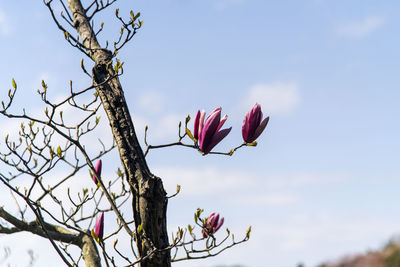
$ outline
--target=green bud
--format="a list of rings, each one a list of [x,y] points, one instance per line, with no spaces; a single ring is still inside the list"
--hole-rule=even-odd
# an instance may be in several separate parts
[[[15,90],[17,87],[17,85],[13,77],[12,80],[12,85]]]

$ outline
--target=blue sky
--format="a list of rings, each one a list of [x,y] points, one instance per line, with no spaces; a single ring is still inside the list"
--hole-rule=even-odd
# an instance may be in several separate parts
[[[225,225],[240,235],[249,225],[253,226],[252,237],[249,242],[230,250],[218,257],[202,261],[181,263],[175,266],[214,266],[220,264],[240,264],[251,267],[266,266],[288,267],[302,261],[309,266],[347,254],[377,248],[400,231],[400,218],[398,210],[400,179],[399,102],[400,22],[398,1],[339,1],[317,0],[295,1],[207,0],[174,0],[136,1],[120,0],[115,7],[120,7],[120,14],[128,16],[130,9],[141,12],[145,25],[118,56],[124,63],[124,75],[121,80],[138,133],[142,138],[144,125],[150,125],[150,143],[156,144],[175,141],[178,121],[202,108],[209,112],[220,105],[229,117],[226,125],[234,127],[231,133],[216,149],[226,151],[242,142],[240,130],[244,114],[258,101],[271,120],[257,147],[240,150],[231,158],[212,155],[204,157],[189,149],[177,148],[151,151],[148,156],[150,166],[156,174],[163,178],[168,191],[173,193],[178,182],[182,187],[182,193],[170,201],[168,222],[171,229],[191,223],[195,209],[202,206],[207,212],[218,211],[225,217]],[[65,93],[70,79],[78,86],[87,86],[91,83],[80,71],[81,54],[68,45],[52,21],[42,1],[0,1],[0,37],[4,63],[0,65],[0,79],[3,100],[14,76],[20,88],[16,110],[23,105],[32,111],[41,110],[39,98],[34,94],[44,78],[55,98]],[[96,24],[105,21],[105,33],[101,40],[115,40],[120,29],[113,18],[114,9],[95,19]],[[13,244],[10,237],[0,236],[0,248],[6,244],[16,251],[28,250]],[[46,266],[46,258],[56,256],[37,250],[38,266]],[[110,165],[118,167],[118,159],[116,154],[109,156]],[[114,169],[105,164],[105,172],[113,173]],[[11,125],[1,117],[2,124]]]

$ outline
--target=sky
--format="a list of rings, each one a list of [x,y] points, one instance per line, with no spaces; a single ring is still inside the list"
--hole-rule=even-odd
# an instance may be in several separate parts
[[[398,1],[344,0],[266,1],[262,0],[167,0],[141,1],[119,0],[114,7],[95,18],[95,23],[105,22],[104,34],[100,38],[101,43],[118,38],[119,27],[112,14],[118,6],[122,15],[129,16],[129,11],[140,12],[144,23],[134,38],[117,56],[124,64],[124,75],[120,78],[138,135],[142,141],[145,124],[149,126],[149,143],[160,144],[176,141],[178,123],[189,114],[193,117],[200,108],[209,112],[218,107],[229,116],[225,125],[233,127],[231,132],[214,150],[226,151],[242,143],[241,128],[244,115],[258,101],[265,116],[270,116],[270,121],[257,146],[240,149],[231,157],[215,155],[203,156],[191,149],[176,147],[150,151],[147,157],[151,170],[162,178],[168,194],[174,194],[177,183],[182,186],[181,194],[169,200],[168,211],[169,231],[193,222],[193,213],[198,207],[205,208],[205,213],[218,212],[225,217],[224,225],[240,237],[251,224],[253,231],[249,241],[233,248],[214,258],[180,263],[174,266],[208,267],[224,265],[289,267],[301,262],[310,267],[345,255],[379,248],[392,237],[400,234],[400,215],[398,211],[400,180],[399,102],[400,22]],[[90,86],[90,81],[80,70],[81,54],[65,42],[63,34],[58,31],[42,1],[0,1],[0,36],[3,62],[0,66],[0,98],[5,99],[13,77],[19,86],[15,111],[21,110],[22,106],[35,113],[43,108],[36,92],[43,78],[49,86],[49,94],[56,98],[68,92],[69,79],[77,86]],[[11,254],[1,265],[26,266],[29,261],[28,249],[32,249],[36,259],[36,266],[54,266],[48,258],[60,261],[52,250],[40,250],[38,243],[48,247],[48,242],[29,235],[17,234],[21,237],[27,237],[26,246],[20,246],[13,236],[0,236],[0,251],[9,246]],[[118,154],[106,156],[103,172],[112,174],[119,163]],[[17,124],[1,117],[2,135]],[[9,204],[6,194],[1,194],[0,205]],[[101,137],[110,136],[106,122]]]

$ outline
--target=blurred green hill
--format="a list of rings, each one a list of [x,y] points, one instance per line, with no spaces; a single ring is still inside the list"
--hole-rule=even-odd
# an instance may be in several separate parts
[[[317,267],[400,267],[400,238],[393,238],[384,246],[379,250],[371,251],[361,254],[344,256],[341,258],[321,264]]]

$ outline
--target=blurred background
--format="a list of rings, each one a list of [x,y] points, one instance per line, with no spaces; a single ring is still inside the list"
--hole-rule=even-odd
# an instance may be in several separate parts
[[[179,121],[183,121],[189,113],[193,118],[199,108],[209,112],[219,106],[229,117],[225,125],[233,127],[232,131],[214,150],[225,152],[242,143],[241,128],[244,115],[257,102],[261,104],[264,115],[271,117],[269,125],[258,141],[258,146],[239,149],[232,157],[216,155],[203,156],[192,149],[176,147],[150,151],[147,157],[152,171],[163,179],[169,195],[173,194],[178,183],[182,188],[180,194],[168,202],[168,223],[170,232],[193,222],[193,214],[198,207],[205,209],[205,215],[215,211],[225,217],[225,225],[240,239],[250,224],[253,230],[250,241],[233,248],[214,258],[179,263],[174,266],[208,266],[286,267],[299,265],[312,266],[347,255],[382,248],[390,238],[400,234],[399,192],[400,184],[399,68],[400,56],[400,1],[346,0],[267,1],[263,0],[173,0],[136,1],[119,0],[113,7],[95,19],[95,23],[105,22],[101,43],[118,39],[120,28],[114,16],[115,8],[119,7],[121,16],[129,17],[129,11],[140,12],[144,24],[132,41],[117,56],[124,64],[124,75],[120,78],[138,134],[142,141],[145,125],[149,125],[148,142],[153,145],[176,141]],[[62,33],[57,29],[42,1],[0,1],[0,35],[2,54],[0,69],[1,99],[5,99],[13,77],[17,81],[19,89],[15,111],[21,111],[22,105],[33,112],[44,109],[36,92],[43,78],[49,86],[49,94],[56,98],[68,94],[69,80],[73,80],[76,88],[90,86],[91,82],[81,71],[80,64],[83,55],[67,44]],[[52,266],[60,261],[54,251],[39,249],[39,244],[50,247],[48,241],[21,234],[17,239],[13,236],[0,236],[0,250],[9,251],[9,255],[2,265],[25,266],[30,262],[28,250],[32,250],[36,266]],[[103,160],[103,173],[112,175],[120,164],[116,152]],[[1,117],[2,135],[14,124]],[[110,138],[110,133],[105,121],[103,139]],[[10,200],[2,193],[0,205],[6,205]],[[86,172],[81,175],[90,182]],[[27,236],[23,246],[19,241]]]

